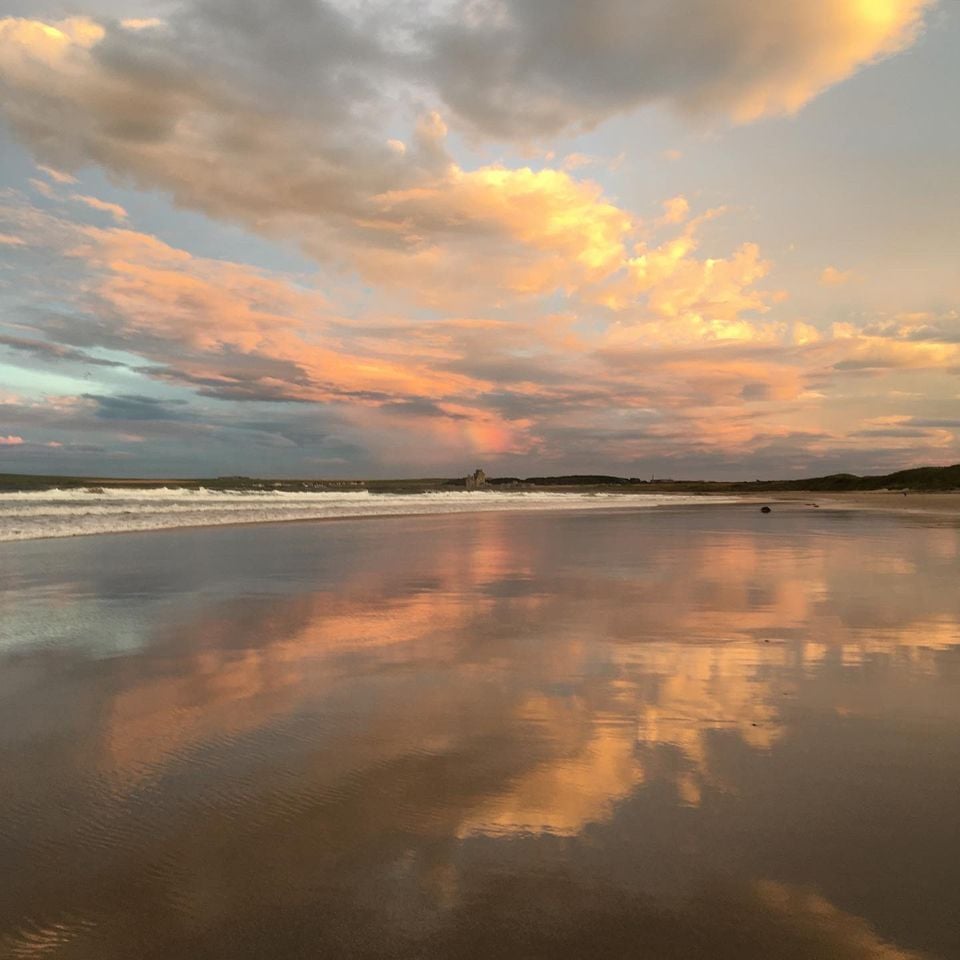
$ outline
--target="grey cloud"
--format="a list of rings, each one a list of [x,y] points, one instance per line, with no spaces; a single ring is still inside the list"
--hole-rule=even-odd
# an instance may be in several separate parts
[[[928,435],[928,431],[913,427],[891,427],[887,428],[877,428],[851,432],[848,436],[853,437],[872,437],[895,438],[918,439],[926,438]]]
[[[571,384],[569,374],[566,383],[549,391],[532,395],[506,389],[501,389],[484,394],[482,399],[485,405],[511,420],[530,418],[546,419],[596,406],[604,408],[618,401],[609,390]],[[656,416],[646,410],[643,416]],[[637,398],[635,393],[631,399]]]
[[[242,432],[282,437],[285,442],[301,450],[306,459],[312,455],[314,459],[341,458],[346,462],[359,463],[366,459],[368,452],[365,447],[349,438],[347,430],[336,413],[328,409],[323,410],[299,408],[284,410],[281,414],[248,420],[231,420],[233,427]]]
[[[196,373],[177,365],[152,365],[137,368],[138,372],[157,380],[196,387],[198,395],[216,399],[235,401],[286,403],[310,402],[308,398],[298,396],[292,384],[288,381],[267,383],[256,373],[220,370],[215,373]],[[213,365],[208,361],[206,367]]]
[[[103,319],[87,315],[80,317],[74,314],[58,313],[35,310],[25,310],[24,313],[32,317],[31,326],[45,335],[54,338],[59,342],[78,348],[91,348],[100,347],[121,350],[128,349],[129,343],[123,336],[115,332],[112,325]]]
[[[305,398],[297,391],[312,385],[312,380],[298,363],[257,351],[243,352],[227,347],[214,351],[195,350],[184,339],[158,335],[147,329],[130,326],[130,318],[116,313],[111,307],[92,297],[91,304],[93,312],[80,315],[49,314],[37,316],[36,324],[43,332],[73,345],[98,346],[130,353],[145,359],[147,364],[131,367],[136,372],[151,378],[175,384],[199,387],[201,395],[243,400],[263,400],[279,402],[302,402]]]
[[[560,385],[569,379],[569,372],[564,370],[555,357],[545,356],[512,356],[499,349],[492,343],[484,349],[479,337],[474,350],[469,339],[464,337],[460,342],[466,355],[447,364],[447,369],[501,384],[528,381],[543,385]]]
[[[902,448],[861,450],[846,448],[822,452],[823,441],[831,439],[826,433],[796,431],[784,436],[773,436],[760,431],[746,450],[728,451],[698,441],[679,418],[670,422],[667,429],[652,430],[646,427],[615,429],[595,428],[587,431],[572,427],[547,425],[543,433],[544,447],[533,456],[504,457],[500,471],[521,476],[537,473],[570,473],[595,471],[597,463],[608,464],[611,473],[649,478],[651,472],[677,479],[712,479],[745,480],[812,476],[853,470],[858,473],[881,473],[912,464]],[[617,450],[617,459],[611,459],[611,450]]]
[[[378,99],[377,81],[381,80],[388,62],[387,51],[376,34],[378,25],[390,19],[388,10],[380,9],[358,24],[332,3],[298,0],[267,4],[253,0],[197,0],[186,7],[172,20],[181,45],[201,62],[216,63],[221,70],[231,75],[252,94],[271,106],[279,96],[287,101],[292,95],[291,109],[336,120]]]
[[[467,417],[443,410],[434,402],[424,399],[412,399],[414,400],[399,401],[386,403],[381,406],[381,410],[388,415],[396,415],[404,417],[437,417],[456,420],[467,420]]]
[[[445,100],[472,125],[493,136],[527,138],[573,127],[589,127],[611,115],[662,100],[688,113],[754,119],[754,115],[789,112],[838,79],[822,62],[829,57],[843,64],[849,20],[856,12],[834,0],[771,0],[763,5],[747,0],[594,0],[489,0],[472,5],[480,16],[465,17],[463,5],[456,7],[457,15],[433,25],[427,37],[432,57],[425,71],[424,81],[436,83]],[[920,6],[908,0],[898,6],[905,12],[904,38],[911,36],[909,10]],[[848,53],[850,72],[859,63]],[[879,44],[873,55],[886,52]]]
[[[770,399],[771,393],[771,389],[769,384],[756,382],[752,382],[744,385],[740,393],[742,399],[750,401]]]
[[[894,360],[878,358],[855,358],[853,359],[842,360],[832,364],[832,369],[836,371],[847,372],[864,372],[889,369],[901,365]]]
[[[919,427],[925,427],[955,429],[960,429],[960,419],[954,418],[927,418],[911,417],[908,422],[911,425]]]
[[[167,400],[141,395],[111,395],[83,394],[84,399],[92,401],[97,405],[96,417],[107,420],[147,421],[187,419],[187,414],[181,409],[188,403],[183,400]]]
[[[107,367],[123,367],[123,363],[95,357],[83,351],[57,343],[30,338],[0,335],[0,345],[19,352],[27,353],[39,359],[51,361],[67,361]]]
[[[43,470],[54,466],[71,471],[103,475],[105,461],[117,475],[176,475],[250,471],[251,456],[258,463],[256,450],[269,451],[270,465],[261,467],[261,472],[295,472],[307,457],[351,460],[354,464],[365,462],[366,450],[352,439],[336,415],[327,410],[313,408],[300,414],[269,405],[260,419],[237,420],[235,411],[203,408],[182,400],[135,394],[115,396],[92,394],[53,402],[0,402],[0,422],[13,424],[26,443],[4,448],[4,455],[18,471]],[[44,444],[54,440],[62,445],[55,448]]]
[[[915,329],[905,338],[914,342],[926,342],[931,341],[949,343],[960,343],[960,330],[949,330],[939,327],[934,326]]]
[[[83,0],[82,9],[87,15],[106,18],[139,18],[154,17],[164,14],[175,5],[176,0]],[[4,0],[4,11],[7,16],[36,17],[58,19],[76,14],[81,4],[78,0]]]
[[[264,372],[240,371],[227,360],[221,365],[216,357],[207,356],[203,358],[203,368],[210,372],[196,372],[175,363],[138,367],[136,371],[154,379],[174,384],[195,387],[199,396],[228,401],[240,402],[317,405],[318,400],[312,392],[306,395],[297,389],[303,386],[313,389],[321,389],[333,399],[344,401],[354,400],[380,404],[394,398],[389,394],[360,389],[348,390],[314,382],[310,379],[282,377],[275,380]],[[266,357],[265,361],[268,366],[272,358]]]
[[[865,328],[865,332],[874,336],[917,342],[929,342],[960,343],[960,316],[954,311],[938,316],[931,317],[925,322],[916,324],[898,319],[879,321],[868,324]]]
[[[24,65],[14,57],[8,71],[0,49],[0,108],[15,131],[43,161],[68,171],[93,162],[139,188],[168,190],[178,203],[265,233],[295,234],[314,251],[336,259],[336,249],[326,231],[364,231],[357,223],[374,217],[371,199],[384,191],[409,184],[446,159],[421,138],[404,157],[389,148],[384,130],[393,104],[377,87],[388,58],[376,43],[329,4],[289,0],[274,6],[246,0],[228,3],[202,0],[184,5],[164,29],[130,32],[108,23],[105,37],[87,51],[79,50],[70,70]]]

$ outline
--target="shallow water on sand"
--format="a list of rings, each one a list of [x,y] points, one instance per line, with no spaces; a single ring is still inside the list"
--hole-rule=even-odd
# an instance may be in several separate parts
[[[960,829],[960,525],[955,521],[779,507],[764,517],[753,504],[607,513],[482,514],[213,529],[0,544],[0,956],[89,960],[328,957],[611,957],[730,960],[905,960],[960,957]]]

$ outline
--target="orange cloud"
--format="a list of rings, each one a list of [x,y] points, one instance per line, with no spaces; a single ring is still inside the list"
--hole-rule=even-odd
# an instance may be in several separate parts
[[[668,201],[668,222],[642,222],[605,198],[599,188],[561,171],[490,167],[471,172],[449,163],[420,186],[378,194],[377,242],[361,249],[368,276],[384,270],[389,284],[439,308],[436,316],[409,315],[393,301],[388,312],[374,306],[343,315],[316,286],[326,278],[289,277],[241,264],[194,256],[134,229],[82,227],[10,199],[0,205],[0,225],[51,263],[59,251],[85,273],[74,287],[78,316],[71,326],[55,317],[43,320],[45,334],[83,348],[95,345],[144,358],[140,372],[218,399],[313,404],[336,409],[338,422],[386,463],[449,463],[467,454],[513,462],[561,463],[573,448],[583,462],[633,463],[672,450],[679,460],[767,457],[778,472],[785,451],[816,458],[882,449],[892,455],[910,442],[925,455],[945,459],[957,444],[948,426],[879,425],[885,439],[862,432],[865,416],[922,416],[927,402],[908,379],[917,372],[938,377],[937,395],[956,392],[949,370],[960,367],[954,317],[919,314],[821,329],[783,314],[767,316],[780,297],[763,285],[773,266],[754,243],[741,244],[726,255],[703,256],[702,236],[721,211],[692,215],[686,202]],[[35,335],[8,339],[18,355],[83,362],[83,351],[54,349]],[[415,152],[443,137],[440,122],[430,121]]]
[[[687,219],[690,209],[689,203],[684,196],[677,196],[668,200],[663,203],[664,214],[660,222],[662,224],[672,224],[681,223]]]
[[[164,21],[159,18],[128,18],[121,20],[121,25],[125,30],[137,31],[146,30],[160,27],[164,25]]]
[[[634,223],[630,215],[607,201],[597,185],[575,180],[564,170],[490,167],[468,172],[453,165],[442,179],[419,187],[388,192],[375,198],[380,223],[396,224],[404,242],[400,249],[376,248],[356,252],[361,271],[378,282],[410,288],[417,298],[437,305],[463,300],[487,302],[509,296],[539,296],[558,290],[573,292],[585,285],[601,281],[623,266],[625,254],[624,242]]]
[[[680,233],[654,245],[643,242],[636,244],[635,256],[626,260],[623,273],[591,291],[589,296],[613,310],[628,311],[621,324],[611,332],[610,343],[643,342],[701,342],[705,340],[743,340],[770,339],[770,330],[752,320],[744,320],[743,314],[766,312],[778,296],[757,288],[756,284],[768,274],[771,264],[763,259],[756,244],[744,243],[729,258],[703,258],[696,256],[701,226],[724,212],[719,208],[688,220],[689,206],[684,198],[678,197],[664,204],[668,214],[656,224],[660,229],[686,221]]]
[[[829,0],[814,0],[800,5],[788,5],[778,8],[776,16],[785,31],[793,31],[794,45],[776,51],[770,46],[761,55],[766,74],[764,83],[738,91],[722,85],[700,97],[702,105],[717,101],[726,104],[736,122],[749,122],[768,115],[795,113],[822,91],[848,77],[865,65],[909,47],[915,41],[922,24],[923,13],[932,5],[932,0],[856,0],[840,3]],[[758,17],[753,25],[760,31],[762,25]]]
[[[358,396],[366,392],[390,396],[439,397],[476,388],[478,384],[468,378],[433,373],[428,367],[411,364],[401,365],[374,355],[351,354],[329,334],[330,310],[324,298],[315,291],[298,289],[288,282],[240,264],[197,258],[147,235],[126,230],[89,228],[81,232],[87,240],[71,252],[103,272],[95,290],[98,298],[121,321],[124,332],[182,344],[209,358],[227,350],[285,362],[303,373],[303,381],[288,384],[291,398],[322,400],[334,397],[342,390]]]
[[[476,403],[477,397],[491,388],[490,381],[438,365],[434,359],[460,360],[461,352],[450,347],[448,324],[446,349],[412,348],[405,341],[406,328],[398,328],[395,338],[366,337],[362,323],[353,327],[335,314],[320,293],[240,264],[194,257],[147,235],[124,229],[80,228],[68,254],[94,271],[85,289],[93,310],[109,327],[112,346],[139,354],[156,365],[146,370],[150,375],[195,387],[207,395],[243,400],[285,400],[338,405],[344,421],[365,435],[384,454],[411,456],[411,437],[416,436],[416,457],[424,464],[465,451],[488,456],[527,452],[532,444],[529,418],[503,416]]]
[[[9,17],[0,20],[0,50],[2,50],[4,67],[15,72],[15,79],[26,79],[32,66],[42,64],[48,66],[62,65],[68,67],[75,51],[87,50],[102,40],[106,33],[102,26],[87,17],[75,17],[51,23]]]
[[[824,286],[838,286],[848,283],[853,279],[854,275],[852,271],[842,271],[832,266],[828,266],[822,272],[819,279],[820,284]]]
[[[743,312],[765,310],[769,299],[751,286],[768,267],[748,245],[727,261],[696,258],[696,227],[648,249],[623,269],[640,304],[625,324],[617,321],[589,336],[571,335],[562,318],[510,322],[478,320],[376,323],[371,337],[362,322],[344,323],[319,294],[242,265],[201,259],[133,231],[83,229],[86,242],[73,251],[102,273],[94,291],[103,307],[119,319],[125,336],[178,377],[216,395],[287,398],[322,403],[351,402],[342,412],[349,424],[389,461],[410,456],[410,437],[417,437],[417,459],[427,464],[464,451],[489,457],[561,455],[570,438],[592,434],[602,446],[597,454],[643,457],[667,447],[705,455],[741,453],[780,443],[817,455],[874,444],[875,438],[853,436],[860,424],[823,431],[818,422],[835,389],[852,377],[960,365],[960,344],[875,337],[850,327],[827,336],[799,322],[789,325],[744,318]],[[610,424],[611,410],[658,411],[633,441]],[[927,450],[948,449],[957,442],[951,431],[933,427],[922,434]],[[493,390],[510,395],[509,408],[500,412],[485,399]],[[919,441],[889,438],[889,450]],[[153,337],[170,346],[150,348]]]

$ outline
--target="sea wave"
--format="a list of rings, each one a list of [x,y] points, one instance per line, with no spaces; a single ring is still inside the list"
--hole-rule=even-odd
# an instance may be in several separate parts
[[[380,494],[362,490],[320,492],[262,491],[225,491],[202,488],[183,489],[161,487],[146,489],[77,489],[0,493],[0,542],[153,530],[198,526],[377,516],[416,515],[502,511],[582,510],[640,508],[710,502],[731,502],[734,498],[647,494],[593,493],[562,493],[543,491],[442,491],[414,494]]]

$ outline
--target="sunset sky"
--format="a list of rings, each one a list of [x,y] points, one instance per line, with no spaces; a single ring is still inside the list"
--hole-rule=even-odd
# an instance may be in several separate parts
[[[0,0],[0,471],[119,475],[404,476],[589,472],[697,478],[793,477],[843,471],[866,473],[960,461],[960,6],[943,0],[180,0]]]

